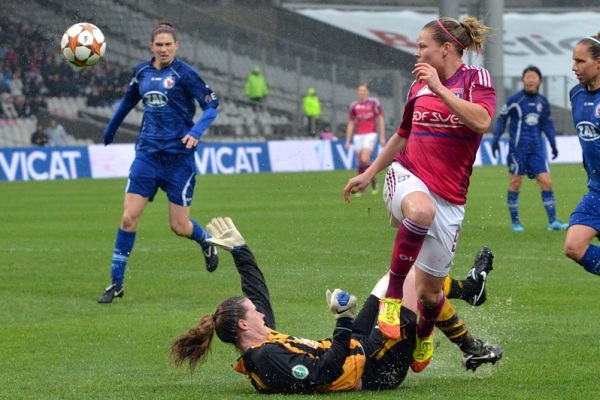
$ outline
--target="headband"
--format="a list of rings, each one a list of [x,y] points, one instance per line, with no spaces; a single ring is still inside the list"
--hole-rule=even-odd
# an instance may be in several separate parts
[[[176,39],[176,34],[175,30],[171,27],[167,25],[160,25],[152,31],[151,38],[153,40],[155,36],[159,33],[167,33],[172,34],[175,39]]]
[[[588,39],[589,39],[597,43],[598,44],[600,44],[600,40],[596,39],[595,37],[589,36],[585,38]]]
[[[466,49],[466,46],[463,44],[447,30],[441,22],[439,18],[437,21],[438,25],[442,28],[444,32],[448,35],[464,50]]]

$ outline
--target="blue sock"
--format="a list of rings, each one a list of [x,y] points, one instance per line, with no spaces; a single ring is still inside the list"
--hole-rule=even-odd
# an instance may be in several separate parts
[[[519,192],[514,192],[508,189],[507,194],[507,203],[512,222],[514,224],[520,224],[518,213],[519,201]]]
[[[117,235],[112,259],[111,274],[113,284],[122,286],[127,262],[135,242],[136,232],[127,232],[119,228]]]
[[[193,230],[191,236],[187,237],[190,239],[195,241],[200,244],[201,247],[206,250],[210,245],[206,242],[206,239],[211,238],[210,234],[203,229],[195,220],[190,220],[193,226]]]
[[[541,193],[543,204],[546,210],[548,217],[549,223],[555,222],[556,218],[556,208],[554,195],[553,190],[548,190],[546,191],[542,191]]]
[[[589,245],[589,246],[584,255],[577,263],[584,267],[585,270],[591,273],[596,275],[600,275],[600,246],[594,245]]]

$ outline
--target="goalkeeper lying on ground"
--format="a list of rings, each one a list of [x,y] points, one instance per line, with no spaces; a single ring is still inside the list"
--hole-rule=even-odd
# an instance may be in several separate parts
[[[388,276],[381,278],[357,315],[357,298],[339,289],[326,293],[326,301],[336,320],[333,338],[318,341],[287,335],[276,331],[275,319],[266,283],[253,255],[230,218],[215,218],[207,226],[211,243],[231,253],[241,278],[242,291],[246,297],[231,297],[221,302],[214,313],[202,316],[197,326],[175,340],[171,348],[171,357],[176,366],[187,362],[192,370],[203,362],[210,349],[214,332],[222,342],[233,344],[241,355],[235,368],[237,372],[247,375],[257,391],[286,393],[393,389],[402,383],[409,369],[415,339],[416,317],[416,298],[413,273],[409,274],[405,283],[405,295],[400,314],[401,334],[399,340],[388,340],[381,335],[376,324],[379,300],[387,291]],[[436,325],[450,340],[459,346],[463,354],[463,364],[469,369],[474,370],[483,363],[494,363],[502,357],[503,349],[499,346],[491,345],[480,339],[474,339],[448,301]],[[449,297],[461,298],[476,306],[485,301],[485,280],[492,267],[492,252],[484,246],[479,252],[467,279],[460,281],[447,278],[445,292]]]

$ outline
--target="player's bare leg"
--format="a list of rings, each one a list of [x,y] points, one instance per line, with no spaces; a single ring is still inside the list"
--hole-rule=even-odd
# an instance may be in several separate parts
[[[206,268],[209,272],[213,272],[218,266],[218,260],[217,249],[206,241],[211,237],[196,221],[190,219],[190,206],[181,206],[173,203],[169,203],[169,210],[170,226],[172,231],[179,236],[186,237],[197,242],[201,247],[205,261]]]

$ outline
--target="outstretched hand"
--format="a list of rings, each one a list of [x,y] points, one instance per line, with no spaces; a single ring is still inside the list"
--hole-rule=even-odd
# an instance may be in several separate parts
[[[338,288],[332,292],[329,290],[326,291],[326,300],[329,308],[335,319],[346,318],[354,319],[357,314],[357,301],[356,297]]]
[[[244,239],[233,223],[232,219],[228,217],[218,217],[212,219],[210,223],[206,227],[207,232],[213,237],[207,239],[207,242],[213,245],[221,248],[227,251],[231,251],[236,248],[238,248],[246,244]]]

